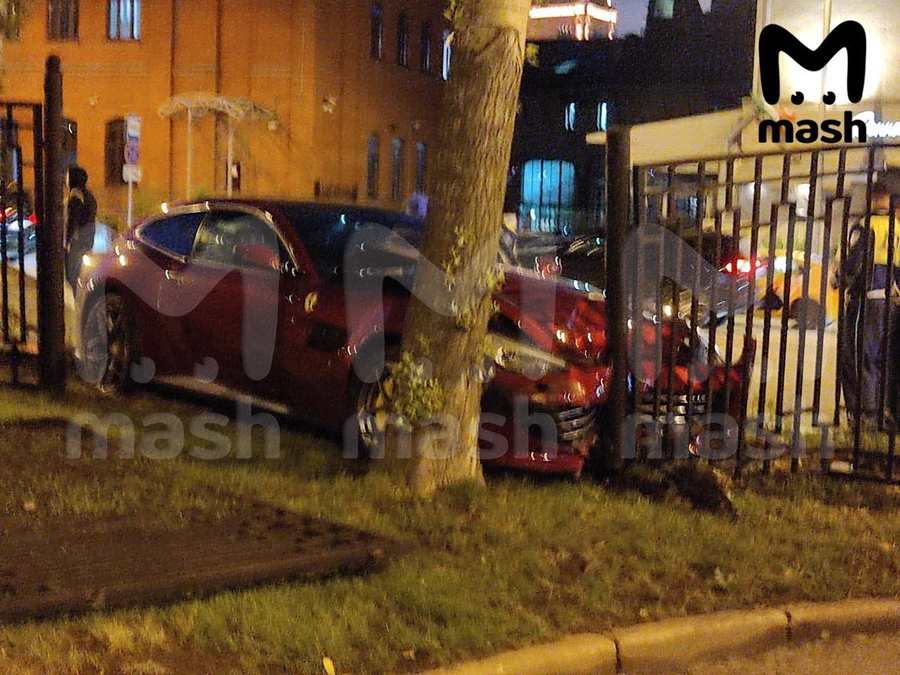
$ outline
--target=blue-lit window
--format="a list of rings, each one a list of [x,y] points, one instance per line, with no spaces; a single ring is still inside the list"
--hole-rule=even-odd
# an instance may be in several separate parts
[[[370,12],[370,56],[374,59],[380,59],[383,55],[383,39],[384,35],[383,14],[382,9],[379,3],[373,3]]]
[[[140,40],[141,20],[141,0],[109,0],[109,38],[113,40]]]
[[[446,82],[449,78],[451,69],[452,55],[452,43],[453,35],[451,31],[445,29],[443,36],[443,49],[442,72],[442,79]]]
[[[565,116],[564,120],[565,124],[565,129],[569,131],[575,131],[576,126],[577,108],[576,103],[572,102],[565,107]]]
[[[530,160],[523,166],[521,216],[528,229],[557,232],[563,230],[566,224],[572,217],[575,198],[575,171],[573,163],[557,160]]]
[[[597,119],[597,129],[604,132],[608,130],[608,102],[601,102],[598,104]]]

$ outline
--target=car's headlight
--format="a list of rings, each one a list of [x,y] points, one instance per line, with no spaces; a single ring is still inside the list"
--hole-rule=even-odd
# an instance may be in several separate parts
[[[494,348],[495,360],[499,366],[507,370],[539,379],[553,372],[560,372],[566,370],[567,366],[565,359],[522,341],[494,334],[490,334],[490,338]]]

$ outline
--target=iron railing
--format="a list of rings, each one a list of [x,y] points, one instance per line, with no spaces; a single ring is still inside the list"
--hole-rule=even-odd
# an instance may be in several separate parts
[[[890,354],[900,338],[896,270],[900,260],[895,233],[897,197],[883,214],[875,213],[874,194],[891,181],[889,166],[900,157],[900,143],[886,143],[695,159],[631,168],[633,205],[627,243],[613,245],[615,210],[611,194],[609,255],[627,257],[608,264],[622,272],[622,290],[610,293],[611,317],[618,302],[632,330],[626,340],[628,379],[623,391],[625,414],[652,411],[654,421],[673,415],[667,401],[684,400],[678,414],[697,424],[709,423],[714,409],[731,415],[735,424],[718,435],[733,434],[735,472],[756,458],[767,472],[776,459],[785,457],[796,472],[809,454],[817,454],[823,470],[870,474],[891,480],[895,473],[896,422],[900,409],[900,368],[892,367]],[[677,348],[662,350],[668,321],[692,327],[683,348],[692,355],[686,368],[679,360]],[[874,216],[884,216],[877,224],[890,230],[880,241],[887,250],[862,249],[858,235],[872,231]],[[875,406],[856,393],[859,386],[878,393]],[[850,264],[863,258],[862,277],[850,274]],[[698,394],[711,406],[693,406]],[[610,165],[610,176],[629,169]],[[656,353],[644,354],[648,344],[657,345]],[[888,288],[879,301],[877,288]]]

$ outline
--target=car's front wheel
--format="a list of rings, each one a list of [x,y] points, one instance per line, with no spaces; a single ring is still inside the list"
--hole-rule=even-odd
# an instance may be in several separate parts
[[[86,379],[95,383],[100,391],[108,394],[119,393],[128,389],[131,383],[131,366],[135,359],[135,334],[132,320],[123,297],[116,293],[108,293],[91,304],[84,321],[81,368]]]

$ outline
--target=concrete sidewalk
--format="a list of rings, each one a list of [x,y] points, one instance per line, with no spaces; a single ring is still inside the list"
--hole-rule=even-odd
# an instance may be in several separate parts
[[[640,625],[614,630],[606,634],[589,634],[572,636],[550,644],[505,653],[482,660],[448,668],[431,671],[425,675],[594,675],[679,673],[692,664],[740,656],[816,639],[826,634],[833,637],[892,632],[900,632],[900,599],[886,600],[864,599],[825,604],[798,604],[779,609],[728,612]]]

